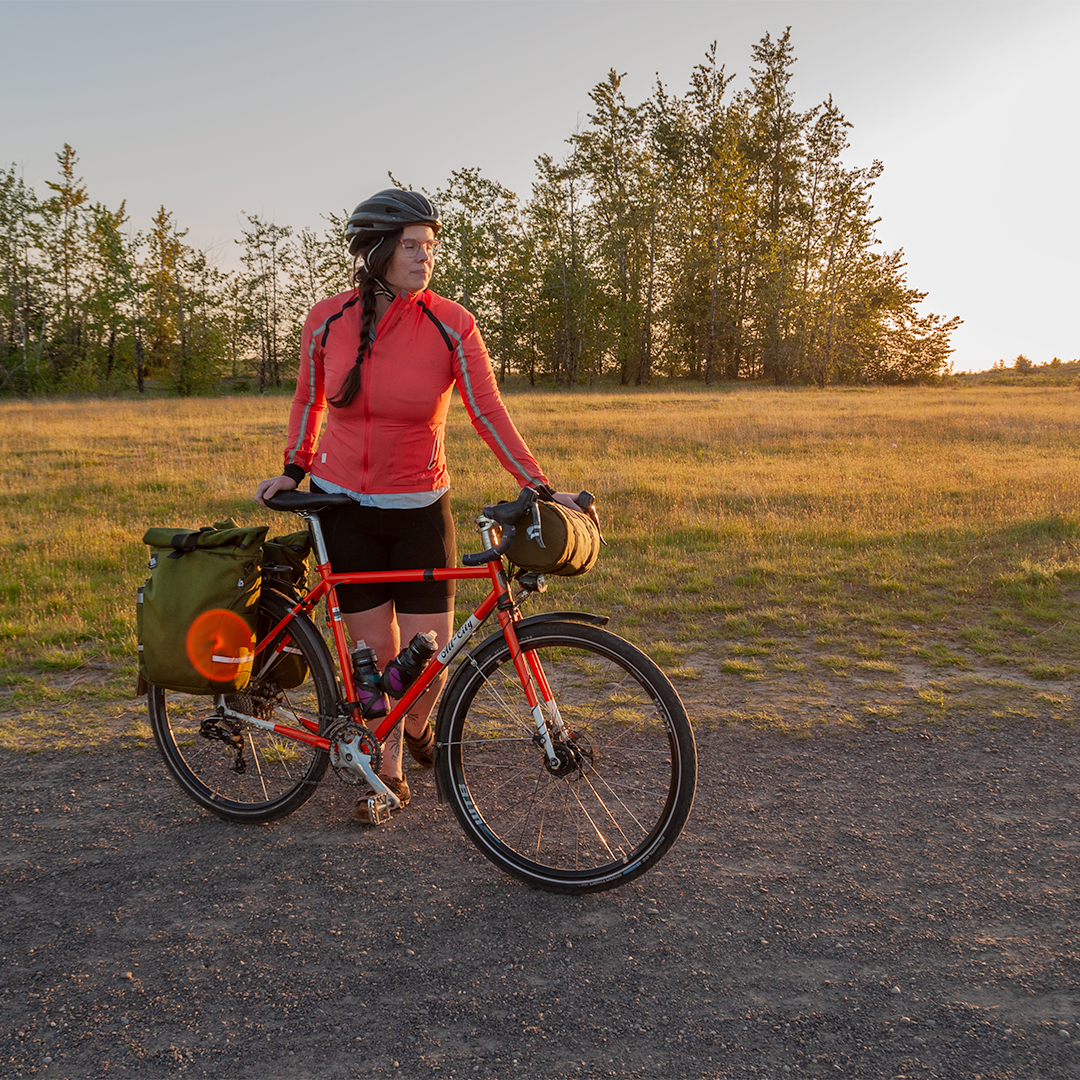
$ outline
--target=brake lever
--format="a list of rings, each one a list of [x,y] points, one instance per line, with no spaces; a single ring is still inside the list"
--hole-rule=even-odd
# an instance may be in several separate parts
[[[532,524],[527,527],[526,532],[528,539],[536,542],[541,549],[547,548],[542,539],[541,519],[539,503],[534,500],[531,509]]]

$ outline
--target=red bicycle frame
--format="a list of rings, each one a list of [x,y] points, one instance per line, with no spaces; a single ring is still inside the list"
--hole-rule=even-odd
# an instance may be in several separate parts
[[[336,590],[339,585],[349,584],[489,579],[492,588],[443,648],[433,657],[413,684],[373,730],[375,737],[382,743],[416,701],[449,664],[484,621],[495,610],[531,711],[539,718],[540,700],[552,700],[541,667],[532,654],[523,655],[514,630],[514,609],[500,558],[482,566],[341,573],[334,573],[329,562],[318,564],[319,582],[301,598],[255,647],[256,657],[286,628],[293,617],[299,614],[310,616],[323,598],[327,600],[330,625],[347,702],[357,703],[357,692],[344,624],[338,604]],[[302,741],[320,750],[330,750],[330,741],[318,733],[318,721],[304,718],[305,730],[278,724],[267,724],[277,735]],[[263,663],[270,664],[277,660],[289,643],[284,638]],[[359,704],[354,704],[352,714],[355,722],[364,723]]]

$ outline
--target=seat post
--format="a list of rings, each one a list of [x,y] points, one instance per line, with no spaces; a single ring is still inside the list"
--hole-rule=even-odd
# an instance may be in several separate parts
[[[299,516],[307,522],[312,536],[312,543],[317,565],[322,565],[329,561],[319,517],[317,512],[313,510],[298,511]]]

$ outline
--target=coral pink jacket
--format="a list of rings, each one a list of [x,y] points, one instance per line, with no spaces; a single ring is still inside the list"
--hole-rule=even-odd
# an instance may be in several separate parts
[[[453,386],[457,387],[474,426],[519,486],[548,482],[510,418],[500,396],[485,346],[472,315],[459,305],[427,290],[417,294],[399,293],[378,324],[372,352],[362,363],[361,390],[349,407],[328,407],[355,363],[360,336],[361,308],[357,289],[319,302],[311,311],[303,327],[301,361],[291,413],[285,463],[287,473],[302,471],[360,494],[420,493],[448,487],[450,480],[444,452],[445,422]],[[319,438],[325,416],[327,429]]]

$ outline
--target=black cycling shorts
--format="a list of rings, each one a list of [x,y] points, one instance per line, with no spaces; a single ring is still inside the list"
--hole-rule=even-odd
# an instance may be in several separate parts
[[[426,508],[390,509],[354,504],[326,509],[320,515],[327,548],[333,570],[338,573],[425,568],[443,568],[456,564],[455,530],[450,510],[450,499],[448,491]],[[412,614],[425,614],[451,611],[454,604],[455,581],[341,585],[336,589],[342,613],[352,614],[378,607],[392,600],[397,611]],[[312,478],[310,484],[312,491],[322,491]]]

